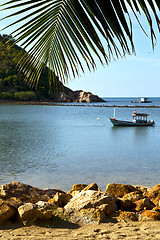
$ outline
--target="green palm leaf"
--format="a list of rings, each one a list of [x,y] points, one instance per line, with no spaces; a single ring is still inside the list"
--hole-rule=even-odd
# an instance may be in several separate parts
[[[84,72],[84,63],[91,70],[96,68],[95,58],[98,58],[101,63],[108,63],[113,58],[117,58],[134,52],[134,46],[132,36],[132,24],[128,8],[130,8],[138,20],[137,13],[143,11],[149,24],[151,32],[151,37],[153,46],[156,39],[153,27],[152,18],[150,12],[152,11],[157,23],[158,29],[160,28],[160,23],[157,12],[160,8],[159,0],[150,0],[146,1],[142,0],[59,0],[26,0],[12,0],[0,6],[2,10],[12,9],[14,12],[5,18],[11,18],[15,17],[19,19],[5,27],[10,27],[13,25],[21,26],[11,33],[16,40],[15,43],[19,43],[24,49],[29,49],[24,55],[19,64],[19,70],[24,74],[26,81],[33,85],[38,84],[39,78],[44,66],[48,66],[50,70],[54,71],[54,76],[58,76],[60,80],[64,82],[73,77],[79,76],[80,71]],[[12,45],[9,40],[8,44]]]

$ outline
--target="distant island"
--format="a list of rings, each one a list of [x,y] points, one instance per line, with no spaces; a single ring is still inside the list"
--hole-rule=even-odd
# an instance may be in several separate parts
[[[51,87],[48,81],[48,69],[49,68],[45,67],[40,78],[37,90],[34,86],[33,89],[24,83],[23,76],[19,75],[16,67],[19,60],[22,56],[23,52],[22,48],[16,45],[15,45],[7,50],[6,48],[5,41],[7,41],[9,37],[6,35],[0,35],[0,100],[21,101],[42,101],[65,102],[104,102],[104,100],[93,94],[89,92],[85,92],[81,90],[73,91],[62,84],[57,77]],[[10,40],[13,41],[15,40]]]

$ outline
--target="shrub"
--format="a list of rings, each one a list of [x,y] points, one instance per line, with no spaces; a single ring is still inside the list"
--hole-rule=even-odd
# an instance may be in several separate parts
[[[12,100],[13,98],[13,94],[9,92],[4,92],[0,93],[0,99],[3,100]]]
[[[36,100],[37,98],[36,93],[31,91],[27,91],[29,92],[15,92],[14,97],[15,100],[23,101],[27,101]]]

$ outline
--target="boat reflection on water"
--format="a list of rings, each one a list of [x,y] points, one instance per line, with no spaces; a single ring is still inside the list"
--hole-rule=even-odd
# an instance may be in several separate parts
[[[133,119],[132,121],[128,121],[120,120],[116,119],[115,112],[115,106],[114,108],[114,118],[110,118],[108,119],[112,122],[113,126],[154,126],[155,122],[153,120],[149,120],[146,118],[150,115],[149,114],[143,113],[137,113],[135,109],[133,115]]]

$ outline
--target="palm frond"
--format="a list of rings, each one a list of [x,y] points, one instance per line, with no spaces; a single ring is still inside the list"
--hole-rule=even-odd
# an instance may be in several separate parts
[[[156,21],[159,31],[160,29],[160,21],[158,16],[157,9],[160,10],[160,5],[159,0],[106,0],[38,0],[11,0],[0,6],[3,11],[12,9],[14,12],[4,18],[12,18],[16,17],[17,20],[5,27],[17,26],[21,25],[17,29],[10,34],[16,39],[15,43],[19,43],[24,49],[29,49],[19,63],[19,70],[25,75],[27,83],[29,81],[31,85],[37,85],[40,76],[44,66],[48,66],[54,73],[54,76],[58,76],[60,80],[64,82],[73,77],[79,76],[80,71],[84,72],[84,62],[90,70],[97,68],[95,58],[98,58],[102,64],[107,63],[113,58],[117,58],[135,52],[132,33],[132,22],[130,16],[129,7],[139,22],[137,14],[143,11],[150,27],[152,43],[153,47],[156,37],[153,26],[153,21],[150,12],[152,12]]]

